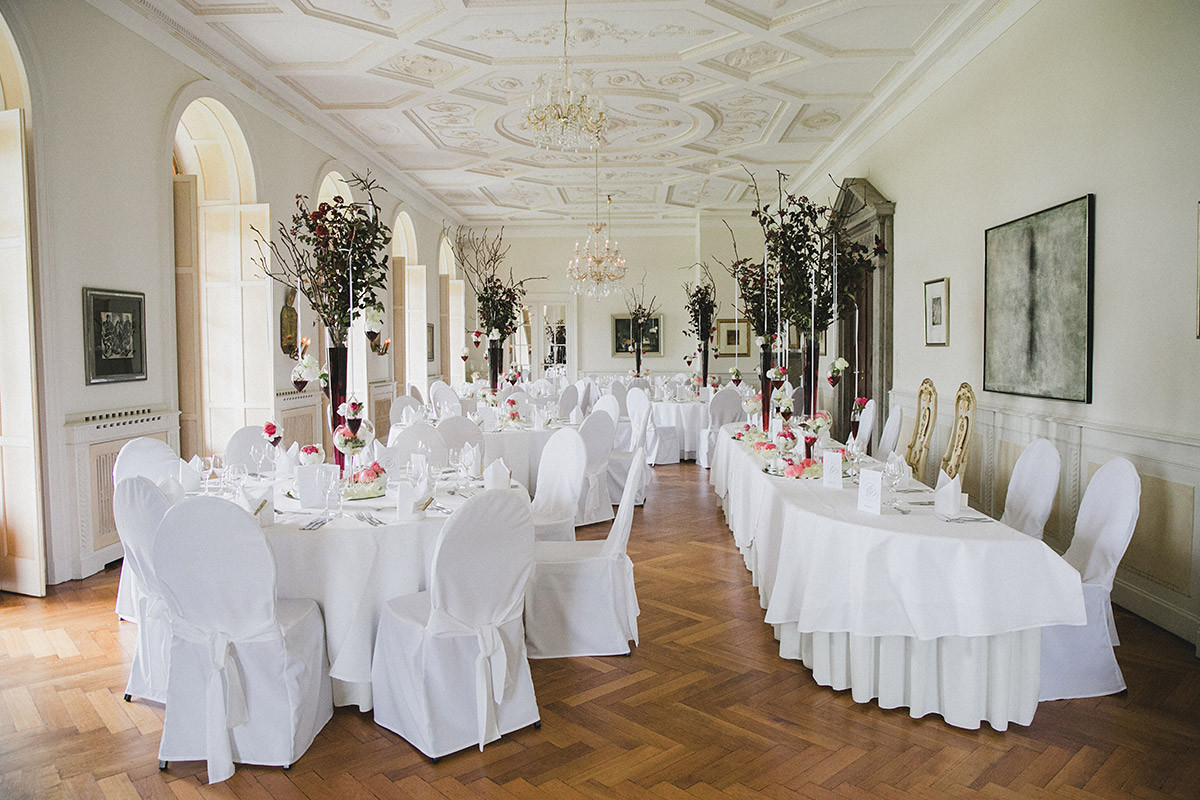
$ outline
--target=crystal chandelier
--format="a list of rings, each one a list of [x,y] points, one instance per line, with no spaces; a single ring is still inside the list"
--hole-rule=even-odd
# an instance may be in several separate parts
[[[604,297],[618,290],[620,282],[626,275],[625,259],[621,257],[618,243],[609,239],[606,233],[601,243],[601,236],[606,230],[606,226],[600,223],[598,207],[600,193],[598,184],[599,166],[599,153],[597,149],[595,175],[595,204],[594,221],[589,227],[590,232],[582,249],[577,241],[575,245],[575,254],[568,264],[568,275],[572,280],[573,291],[577,294],[585,294],[591,297]],[[608,215],[607,233],[611,234],[611,195],[607,195]]]
[[[568,150],[596,147],[605,129],[606,117],[602,98],[587,93],[583,85],[576,86],[572,83],[567,56],[568,25],[567,16],[567,0],[564,0],[562,74],[561,83],[555,77],[543,76],[544,90],[531,92],[523,124],[530,130],[536,146]]]

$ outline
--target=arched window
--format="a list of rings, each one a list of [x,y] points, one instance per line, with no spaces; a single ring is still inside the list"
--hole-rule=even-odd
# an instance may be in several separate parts
[[[271,343],[271,314],[274,291],[253,259],[260,255],[253,230],[270,232],[269,206],[256,203],[255,179],[248,148],[237,121],[223,104],[206,96],[190,103],[179,120],[174,137],[174,167],[176,299],[181,455],[186,459],[192,455],[223,450],[231,435],[244,425],[255,425],[274,415],[274,365]]]
[[[426,267],[417,263],[418,258],[415,233],[411,219],[406,211],[400,211],[393,227],[394,291],[400,291],[400,296],[394,304],[394,313],[404,320],[404,339],[402,371],[397,372],[398,393],[404,394],[409,386],[416,385],[425,396],[428,370],[428,357]]]
[[[439,337],[441,345],[441,370],[453,386],[466,381],[466,364],[460,356],[466,343],[465,296],[464,282],[458,275],[453,249],[448,239],[443,237],[439,250],[439,296],[441,331]]]
[[[0,335],[6,353],[0,375],[0,495],[0,589],[43,597],[46,583],[45,544],[38,476],[41,472],[33,304],[33,267],[28,208],[29,194],[27,177],[28,85],[21,59],[8,27],[0,20],[0,233],[0,297],[4,298],[4,313],[0,315]]]

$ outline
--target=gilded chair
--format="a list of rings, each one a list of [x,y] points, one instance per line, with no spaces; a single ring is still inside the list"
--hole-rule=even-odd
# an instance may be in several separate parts
[[[917,413],[912,436],[906,449],[905,460],[912,468],[914,476],[919,480],[923,479],[929,446],[937,415],[937,392],[931,379],[925,378],[919,386],[917,401]]]
[[[976,406],[976,398],[970,384],[963,382],[955,395],[955,418],[947,448],[941,460],[941,468],[952,479],[964,469],[968,456],[973,426],[973,417]]]

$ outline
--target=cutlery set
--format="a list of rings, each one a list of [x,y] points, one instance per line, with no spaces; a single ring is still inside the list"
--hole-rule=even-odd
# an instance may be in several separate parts
[[[386,523],[373,515],[366,512],[358,512],[353,516],[357,519],[375,527],[387,525]]]
[[[300,530],[309,531],[316,530],[328,523],[331,519],[328,517],[317,517],[300,526]]]

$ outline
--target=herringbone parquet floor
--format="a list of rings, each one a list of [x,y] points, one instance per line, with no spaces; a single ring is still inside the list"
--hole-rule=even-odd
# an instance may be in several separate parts
[[[651,505],[637,514],[630,548],[641,598],[641,645],[630,658],[533,661],[533,674],[544,726],[511,734],[481,752],[470,749],[433,764],[366,715],[341,708],[293,770],[241,766],[226,784],[207,787],[203,763],[179,763],[160,774],[155,765],[163,708],[121,699],[136,629],[113,616],[117,569],[55,588],[45,600],[4,595],[0,613],[0,798],[52,797],[117,798],[461,798],[481,795],[498,798],[814,798],[1200,798],[1200,665],[1189,644],[1129,614],[1119,612],[1120,660],[1130,688],[1126,695],[1041,705],[1032,726],[1001,732],[951,729],[935,717],[912,721],[904,710],[886,711],[816,685],[801,664],[782,660],[702,470],[687,464],[657,468]]]

